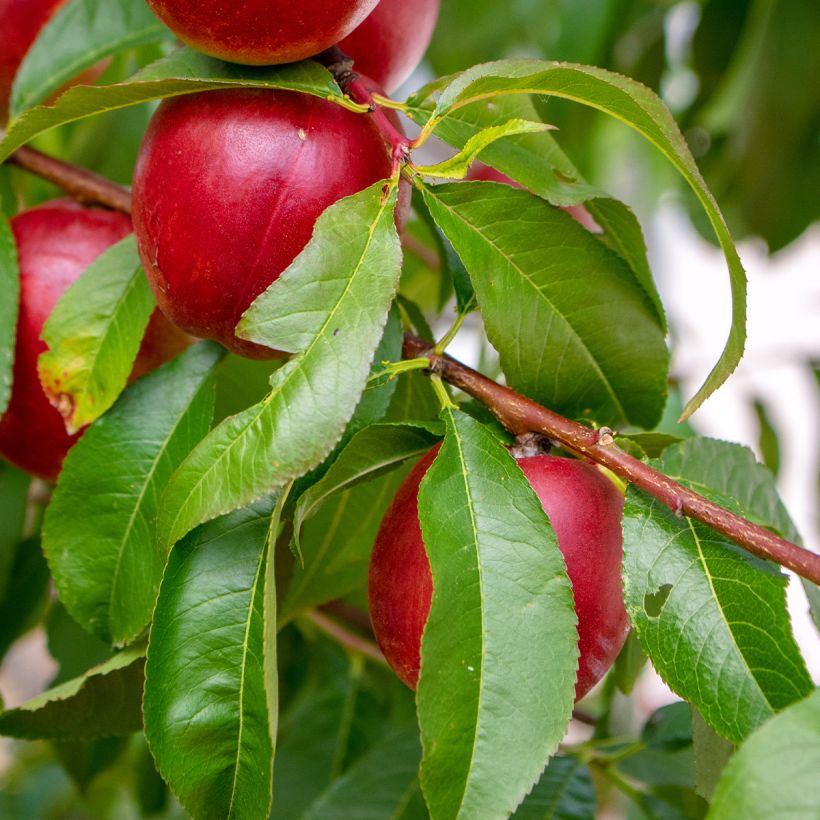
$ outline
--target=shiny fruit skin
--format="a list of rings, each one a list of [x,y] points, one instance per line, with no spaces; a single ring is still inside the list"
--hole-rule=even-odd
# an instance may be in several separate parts
[[[287,91],[234,90],[201,93],[165,101],[154,116],[143,143],[135,171],[133,217],[142,260],[160,308],[173,323],[196,337],[215,339],[237,353],[254,358],[269,358],[277,352],[237,338],[233,329],[252,301],[269,286],[303,249],[312,235],[315,221],[328,206],[391,175],[391,161],[385,141],[370,116],[349,111],[318,97]]]
[[[181,40],[203,53],[231,62],[252,65],[270,65],[296,61],[315,55],[337,43],[357,26],[376,6],[377,0],[244,0],[240,3],[227,3],[223,0],[146,0],[151,9]]]
[[[13,81],[18,68],[40,31],[53,14],[66,0],[0,0],[0,94],[0,121],[5,120]]]
[[[621,592],[621,576],[623,495],[597,469],[582,461],[539,455],[516,460],[536,492],[553,526],[572,584],[578,621],[580,657],[575,700],[580,700],[606,673],[623,645],[629,626]],[[372,554],[369,575],[370,614],[376,638],[391,667],[408,686],[415,689],[419,675],[421,638],[432,600],[432,578],[419,524],[417,499],[419,484],[437,454],[436,448],[423,457],[400,486],[382,522]]]
[[[376,8],[354,31],[338,44],[342,52],[354,59],[354,71],[363,73],[391,93],[407,80],[422,59],[430,43],[439,13],[440,0],[381,0]]]
[[[499,171],[480,162],[476,162],[471,167],[466,178],[469,180],[488,181],[506,184],[516,188],[524,187]],[[583,204],[571,206],[560,206],[587,230],[594,233],[602,233],[602,230],[593,217]]]
[[[20,271],[20,302],[11,399],[7,411],[0,422],[0,455],[25,471],[49,480],[56,479],[66,453],[80,436],[67,434],[61,415],[50,403],[42,389],[37,372],[37,358],[47,348],[40,336],[44,324],[62,294],[102,252],[132,231],[128,216],[110,211],[86,208],[68,201],[58,200],[20,213],[10,221],[17,246]],[[134,373],[143,369],[145,361],[157,364],[168,360],[191,342],[156,312],[151,323],[152,327],[143,344],[148,356],[139,353]]]

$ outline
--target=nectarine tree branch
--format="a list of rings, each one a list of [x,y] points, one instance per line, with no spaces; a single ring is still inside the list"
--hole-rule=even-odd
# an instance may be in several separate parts
[[[820,584],[820,556],[789,542],[766,529],[723,508],[620,449],[616,444],[613,432],[605,428],[595,430],[565,418],[445,355],[437,355],[431,343],[406,333],[404,341],[403,357],[408,359],[423,357],[429,359],[431,372],[486,405],[505,428],[515,435],[537,432],[577,455],[600,464],[661,502],[679,516],[686,516],[702,522],[760,558],[773,561],[814,583]]]
[[[54,184],[75,199],[85,204],[98,204],[123,213],[131,214],[131,193],[129,189],[92,172],[67,163],[29,147],[21,147],[9,158],[9,162],[33,174]]]
[[[537,432],[580,456],[605,466],[617,475],[648,493],[680,516],[687,516],[703,522],[757,556],[775,562],[814,583],[820,584],[820,557],[721,507],[626,453],[615,444],[613,433],[605,429],[594,430],[563,417],[506,387],[502,386],[447,356],[435,354],[432,343],[407,334],[404,343],[404,359],[429,357],[431,371],[486,405],[506,428],[515,435]],[[103,205],[130,214],[131,199],[129,190],[102,177],[29,148],[21,148],[12,157],[15,164],[54,183],[68,193],[84,202]],[[329,619],[320,613],[323,623]]]

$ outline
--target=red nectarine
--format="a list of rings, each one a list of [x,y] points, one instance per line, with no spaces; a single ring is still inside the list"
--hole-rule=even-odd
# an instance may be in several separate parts
[[[140,153],[134,177],[134,224],[144,265],[159,306],[173,323],[195,336],[217,340],[235,352],[252,357],[271,357],[275,352],[237,338],[233,330],[250,303],[272,283],[303,249],[312,235],[315,221],[328,206],[391,175],[391,157],[385,139],[369,115],[355,113],[321,98],[291,91],[234,90],[202,93],[164,101],[151,122]]]
[[[47,348],[40,336],[44,324],[62,294],[102,252],[131,232],[131,222],[127,216],[107,210],[86,208],[66,200],[57,200],[21,213],[10,221],[17,247],[20,271],[20,302],[11,399],[7,410],[0,421],[0,454],[22,469],[45,479],[56,479],[66,453],[79,436],[70,436],[66,431],[61,415],[49,402],[40,384],[37,368],[38,356]],[[190,343],[190,339],[173,327],[160,314],[154,313],[132,376],[133,378],[145,371],[146,366],[155,367],[178,353]]]
[[[203,53],[232,62],[253,65],[267,65],[297,61],[316,54],[337,43],[350,32],[373,10],[379,0],[300,0],[296,2],[281,0],[244,0],[240,3],[225,4],[224,0],[146,0],[157,16],[182,40]]]
[[[624,498],[611,481],[586,462],[543,455],[516,459],[534,489],[552,525],[572,584],[578,623],[580,659],[576,685],[576,700],[581,698],[604,676],[622,647],[629,628],[621,591],[621,518]],[[434,449],[415,466],[398,490],[382,522],[372,554],[369,575],[370,616],[378,643],[395,673],[413,689],[419,678],[421,639],[431,605],[433,590],[431,573],[419,523],[418,506],[418,487],[438,451]]]
[[[354,70],[367,76],[391,93],[407,79],[419,63],[429,45],[439,13],[440,0],[381,0],[373,12],[350,34],[339,43],[341,51],[354,59]]]

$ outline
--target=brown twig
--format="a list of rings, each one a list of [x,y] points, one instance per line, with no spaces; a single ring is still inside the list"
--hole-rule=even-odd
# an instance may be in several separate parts
[[[502,386],[449,357],[434,354],[431,343],[410,335],[405,335],[403,358],[429,358],[431,371],[487,406],[499,421],[514,435],[535,432],[541,433],[569,451],[602,465],[658,500],[679,516],[685,516],[701,521],[758,557],[773,561],[815,583],[820,585],[820,556],[796,545],[712,502],[623,451],[616,445],[612,431],[605,428],[595,430],[563,417],[506,387]]]
[[[130,190],[94,173],[62,161],[29,147],[21,147],[9,158],[9,162],[58,186],[73,198],[87,204],[98,204],[123,213],[131,214],[131,194]]]
[[[375,643],[347,629],[331,618],[317,610],[312,610],[305,613],[305,618],[339,643],[352,651],[366,656],[383,665],[387,665],[387,661]]]

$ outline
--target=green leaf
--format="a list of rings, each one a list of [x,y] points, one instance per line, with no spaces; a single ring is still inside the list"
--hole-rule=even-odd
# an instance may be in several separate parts
[[[820,630],[820,587],[805,579],[801,579],[802,583],[809,605],[809,612],[818,630]]]
[[[28,496],[31,480],[29,476],[7,463],[0,462],[0,519],[3,523],[0,533],[0,599],[4,598],[8,590],[8,584],[14,563],[17,546],[23,534],[28,503]]]
[[[126,49],[170,39],[172,35],[151,12],[142,0],[71,0],[57,11],[40,33],[24,59],[15,77],[11,99],[12,116],[48,98],[84,71],[103,59]]]
[[[416,166],[415,170],[424,176],[447,179],[463,179],[467,174],[471,165],[482,151],[494,141],[514,135],[540,132],[554,128],[547,124],[521,119],[511,119],[502,125],[486,128],[469,138],[463,149],[459,153],[445,161],[429,166]]]
[[[374,747],[348,770],[343,777],[336,780],[301,816],[303,820],[380,820],[403,817],[406,806],[419,791],[417,772],[420,756],[420,746],[416,726],[392,733]]]
[[[629,634],[626,641],[613,666],[613,679],[620,692],[625,695],[631,694],[637,681],[646,665],[647,657],[641,646],[634,628]]]
[[[799,535],[778,493],[774,476],[768,468],[757,462],[755,455],[749,448],[738,444],[702,437],[688,439],[676,446],[663,449],[664,470],[671,477],[684,483],[696,491],[706,493],[715,491],[731,499],[739,505],[746,516],[754,519],[763,525],[772,528],[789,540],[799,542]]]
[[[45,626],[49,653],[59,666],[59,671],[50,683],[52,687],[81,676],[89,669],[107,661],[113,654],[110,645],[89,634],[71,617],[65,608],[59,601],[55,601],[50,608]]]
[[[513,816],[514,820],[593,820],[596,816],[596,794],[588,766],[573,757],[555,756],[550,762],[538,783]]]
[[[430,430],[434,425],[405,423],[401,424],[374,424],[357,433],[341,453],[322,479],[301,495],[295,509],[294,518],[294,536],[298,544],[301,527],[329,497],[361,482],[374,479],[412,458],[418,458],[429,450],[437,442],[437,436]]]
[[[13,373],[17,320],[19,305],[19,276],[16,245],[8,220],[0,210],[0,418],[6,411],[11,394]]]
[[[365,592],[370,556],[379,526],[389,504],[409,468],[400,466],[378,480],[357,484],[326,500],[311,519],[303,521],[300,548],[303,564],[297,563],[280,612],[280,624],[284,624],[308,609],[348,595],[356,591]]]
[[[727,379],[742,357],[746,335],[746,276],[719,207],[704,181],[686,143],[669,111],[654,92],[637,82],[605,70],[586,66],[530,60],[508,60],[476,66],[456,76],[440,93],[431,126],[467,105],[506,94],[543,94],[572,100],[604,112],[623,122],[645,137],[666,156],[693,190],[704,209],[722,248],[728,264],[732,294],[732,324],[724,352],[700,389],[684,409],[683,417],[688,417]]]
[[[711,800],[716,786],[726,765],[734,751],[734,745],[722,738],[711,729],[695,707],[691,707],[691,712],[693,735],[693,754],[694,764],[693,781],[696,792],[706,800]]]
[[[268,554],[266,543],[274,503],[266,501],[202,526],[174,547],[160,589],[148,651],[144,705],[146,735],[160,772],[188,812],[198,818],[267,818],[271,797],[274,716],[269,711],[266,687],[264,620],[265,579]]]
[[[674,691],[697,707],[710,727],[724,737],[737,743],[778,710],[806,694],[812,684],[792,634],[785,598],[786,577],[745,553],[706,526],[692,520],[679,518],[658,502],[631,488],[627,496],[624,519],[624,587],[627,610],[642,643],[657,670]],[[695,439],[666,450],[657,467],[674,478],[730,500],[732,489],[759,510],[777,518],[780,511],[768,495],[759,470],[743,448]]]
[[[800,818],[816,817],[820,801],[820,779],[817,775],[820,770],[820,690],[815,690],[810,696],[771,719],[748,739],[728,764],[716,790],[709,815],[713,820],[780,820],[787,817]]]
[[[9,575],[9,581],[5,594],[0,602],[0,659],[4,656],[13,643],[20,637],[38,624],[46,611],[49,595],[49,572],[38,539],[32,538],[17,542]]]
[[[135,105],[190,93],[236,87],[250,87],[288,89],[323,97],[352,109],[362,109],[344,97],[328,71],[317,63],[310,61],[260,68],[229,64],[206,56],[187,48],[183,48],[147,67],[124,82],[109,86],[81,86],[70,89],[52,105],[33,108],[12,120],[0,145],[0,162],[5,161],[11,153],[38,135],[55,127],[99,114]]]
[[[151,314],[156,304],[139,260],[136,238],[131,234],[107,250],[64,292],[44,326],[41,336],[50,349],[40,355],[38,362],[39,377],[49,400],[62,413],[68,432],[73,433],[102,416],[113,404],[126,385]]]
[[[299,354],[272,376],[272,391],[262,402],[223,422],[195,448],[171,480],[165,494],[159,525],[160,544],[171,545],[200,522],[252,502],[320,464],[340,439],[365,387],[375,350],[381,338],[400,275],[401,250],[393,219],[395,191],[385,200],[381,182],[328,208],[318,220],[312,239],[288,269],[250,307],[238,327],[246,339]]]
[[[481,153],[481,161],[495,168],[518,182],[524,187],[556,205],[565,206],[575,205],[592,197],[603,196],[602,192],[586,183],[576,168],[559,147],[552,133],[544,131],[505,137],[490,144]],[[436,126],[436,135],[451,145],[461,148],[474,136],[485,129],[498,126],[514,117],[537,122],[541,121],[531,99],[521,96],[508,96],[469,105],[452,112]],[[432,109],[426,89],[410,97],[408,115],[418,124],[423,126],[431,117]]]
[[[20,707],[0,714],[0,734],[24,739],[88,739],[129,734],[141,728],[142,718],[140,706],[143,686],[144,646],[133,646],[115,655],[109,660],[80,677],[56,687],[36,697]]]
[[[172,362],[151,373],[128,388],[114,408],[87,431],[67,457],[56,492],[46,514],[43,536],[44,546],[62,602],[81,625],[99,638],[120,645],[137,637],[149,623],[167,554],[157,549],[154,536],[159,499],[170,475],[208,430],[213,412],[213,390],[210,375],[223,354],[218,345],[208,342],[194,346]]]
[[[527,192],[500,183],[464,182],[426,188],[424,196],[433,217],[453,244],[470,273],[491,344],[500,352],[503,369],[513,387],[561,413],[577,416],[588,413],[602,423],[617,426],[628,422],[651,428],[661,416],[665,399],[668,353],[653,305],[625,262],[565,213]]]
[[[424,753],[420,781],[432,815],[437,818],[502,817],[512,812],[532,788],[563,736],[571,714],[578,655],[576,621],[565,565],[549,522],[533,489],[503,445],[482,424],[456,411],[446,410],[447,433],[442,448],[422,482],[419,495],[420,523],[432,570],[434,596],[422,643],[422,659],[417,701]]]

